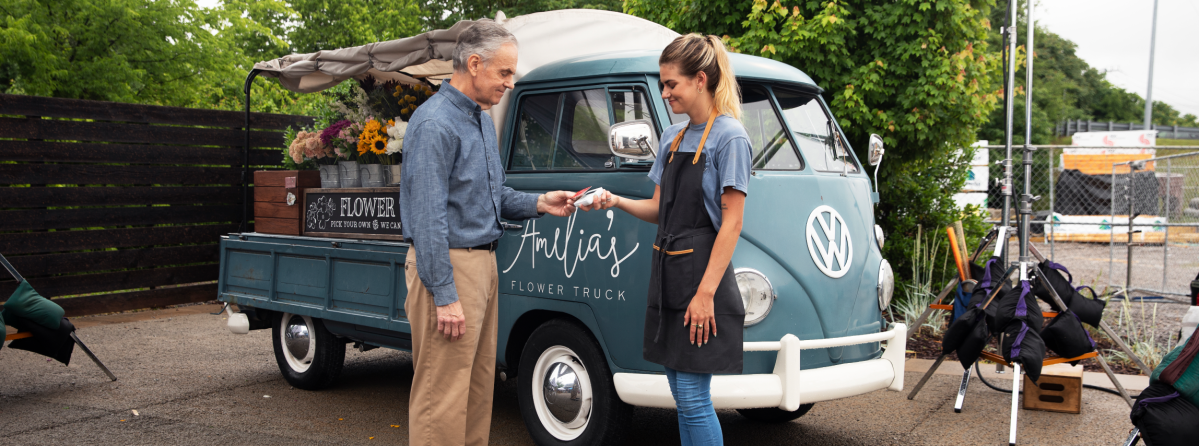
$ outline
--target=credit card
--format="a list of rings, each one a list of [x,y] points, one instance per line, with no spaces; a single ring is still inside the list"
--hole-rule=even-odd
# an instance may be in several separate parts
[[[571,197],[572,200],[576,199],[580,197],[591,189],[593,187],[588,187],[579,191]]]

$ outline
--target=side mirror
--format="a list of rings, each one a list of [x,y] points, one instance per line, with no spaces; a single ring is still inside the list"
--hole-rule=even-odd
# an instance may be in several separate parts
[[[609,132],[610,151],[615,155],[626,159],[637,160],[651,160],[655,158],[658,145],[658,138],[651,122],[647,120],[634,120],[611,125]]]
[[[876,166],[880,164],[885,152],[883,138],[876,134],[871,134],[869,138],[868,150],[869,164],[873,166]]]

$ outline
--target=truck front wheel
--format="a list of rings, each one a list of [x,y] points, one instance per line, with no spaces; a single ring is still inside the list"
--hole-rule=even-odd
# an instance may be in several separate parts
[[[798,409],[794,411],[787,411],[777,408],[738,409],[736,410],[743,416],[754,421],[766,423],[780,423],[792,421],[801,417],[807,413],[814,405],[814,403],[800,405]]]
[[[345,354],[345,342],[328,331],[321,320],[301,315],[282,313],[272,329],[273,347],[276,360],[286,381],[294,387],[307,390],[317,390],[327,387],[334,382],[342,370]]]
[[[538,327],[531,335],[523,350],[519,364],[518,393],[520,411],[534,442],[539,445],[583,445],[620,444],[632,417],[632,408],[619,399],[605,357],[597,342],[578,324],[562,320],[551,320]]]

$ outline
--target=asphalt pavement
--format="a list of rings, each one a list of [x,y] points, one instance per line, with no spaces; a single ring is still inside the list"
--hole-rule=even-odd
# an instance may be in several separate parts
[[[7,348],[0,350],[0,445],[191,445],[234,444],[259,445],[336,445],[407,444],[407,403],[412,374],[411,355],[382,348],[364,352],[348,350],[343,375],[332,388],[315,392],[293,389],[282,379],[272,354],[269,329],[236,336],[224,329],[224,317],[206,314],[220,309],[215,304],[74,319],[80,336],[120,379],[113,383],[78,350],[68,367],[34,354]],[[959,376],[937,373],[915,400],[907,401],[905,393],[880,391],[852,398],[817,404],[806,416],[789,423],[767,425],[749,421],[731,410],[718,412],[727,445],[1007,444],[1010,395],[990,390],[976,381],[971,385],[962,414],[952,412]],[[1130,428],[1127,405],[1117,396],[1087,389],[1081,415],[1020,410],[1019,444],[1119,444]],[[500,445],[532,445],[517,406],[516,379],[497,383],[490,443]],[[674,410],[636,408],[630,445],[664,445],[679,444]],[[909,390],[922,374],[909,371],[905,377]]]

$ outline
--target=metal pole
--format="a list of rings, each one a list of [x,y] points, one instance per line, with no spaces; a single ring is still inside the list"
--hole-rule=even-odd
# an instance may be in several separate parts
[[[1154,0],[1154,4],[1151,35],[1151,44],[1149,54],[1149,65],[1147,93],[1145,98],[1144,125],[1145,130],[1151,129],[1152,119],[1152,94],[1153,78],[1156,26],[1158,6],[1158,1]]]
[[[1050,253],[1049,257],[1051,261],[1055,261],[1055,251],[1056,241],[1054,232],[1055,224],[1053,224],[1055,211],[1055,180],[1054,176],[1055,172],[1054,167],[1055,157],[1053,147],[1049,149],[1049,207],[1048,228]]]
[[[1109,285],[1117,285],[1114,281],[1114,244],[1115,212],[1116,164],[1112,165],[1112,179],[1110,185],[1110,200],[1109,204],[1111,212],[1109,228]]]
[[[1162,284],[1161,289],[1167,289],[1167,275],[1169,269],[1168,260],[1169,256],[1168,252],[1169,250],[1170,214],[1172,205],[1171,200],[1171,165],[1172,159],[1167,159],[1166,178],[1166,190],[1164,203],[1165,205],[1165,221],[1163,243],[1163,263]]]
[[[1003,197],[1002,226],[1009,227],[1011,223],[1012,179],[1013,175],[1012,166],[1012,137],[1013,133],[1014,95],[1013,96],[1015,74],[1016,24],[1017,2],[1013,0],[1009,0],[1009,15],[1008,20],[1009,26],[1006,30],[1008,50],[1007,71],[1005,78],[1005,158],[1003,162],[1004,172],[1003,182],[1001,188]],[[1008,265],[1008,250],[1004,249],[1001,258],[1004,266]]]
[[[1031,119],[1033,84],[1034,36],[1033,7],[1034,2],[1028,0],[1026,15],[1026,89],[1025,112],[1025,138],[1023,150],[1023,165],[1024,169],[1023,186],[1024,191],[1021,196],[1019,214],[1020,235],[1019,242],[1019,262],[1032,264],[1028,251],[1028,244],[1030,235],[1030,222],[1034,198],[1031,192],[1031,185],[1033,162],[1032,152],[1034,148],[1031,142],[1032,132]]]
[[[249,190],[249,159],[251,128],[250,126],[251,114],[251,89],[253,80],[258,74],[260,70],[254,69],[249,72],[244,84],[245,101],[244,105],[245,115],[245,134],[242,158],[241,186],[242,190],[241,210],[242,214],[242,219],[240,223],[239,232],[245,233],[248,229],[248,222],[250,218],[248,210],[250,201]]]

